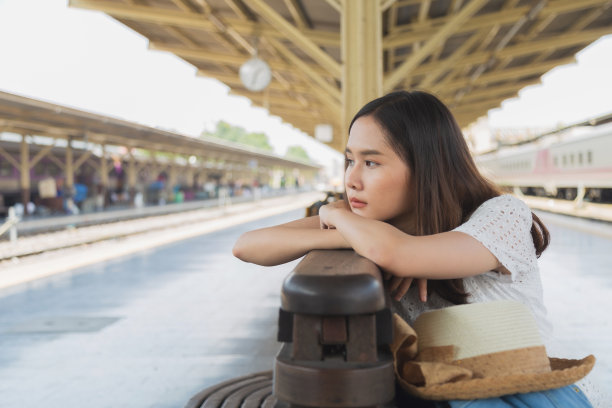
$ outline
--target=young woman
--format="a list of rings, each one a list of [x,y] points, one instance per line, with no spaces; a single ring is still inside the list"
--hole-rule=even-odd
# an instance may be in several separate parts
[[[313,249],[351,248],[376,263],[391,280],[388,286],[395,299],[392,309],[411,324],[422,312],[457,304],[509,299],[520,301],[531,308],[545,340],[552,330],[546,318],[537,258],[549,244],[548,230],[521,200],[509,195],[503,195],[478,172],[459,127],[447,107],[434,96],[423,92],[395,92],[367,103],[351,121],[345,156],[345,200],[321,207],[319,215],[268,228],[247,232],[236,242],[233,252],[240,259],[262,265],[276,265],[296,259]],[[412,288],[414,279],[418,280],[418,287]]]

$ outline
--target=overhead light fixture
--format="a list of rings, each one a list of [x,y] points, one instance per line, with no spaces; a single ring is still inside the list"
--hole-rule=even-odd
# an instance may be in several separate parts
[[[324,143],[328,143],[332,142],[333,138],[333,129],[332,125],[328,124],[317,124],[315,127],[315,138],[320,141]]]

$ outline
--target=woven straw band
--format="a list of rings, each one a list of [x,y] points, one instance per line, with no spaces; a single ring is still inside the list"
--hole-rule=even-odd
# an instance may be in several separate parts
[[[553,371],[541,374],[517,374],[496,378],[477,378],[473,379],[465,378],[457,381],[428,386],[417,386],[407,382],[396,373],[397,379],[401,387],[410,394],[424,399],[441,401],[459,399],[465,400],[490,398],[519,393],[527,393],[559,388],[570,385],[587,375],[595,365],[595,357],[590,355],[580,360],[571,360],[550,358],[550,361]],[[564,368],[554,368],[555,366]]]
[[[541,391],[570,385],[587,375],[595,364],[595,358],[591,355],[579,360],[548,358],[544,346],[535,346],[497,352],[471,357],[456,359],[456,349],[453,345],[428,347],[418,351],[417,334],[400,316],[394,315],[394,338],[391,348],[393,354],[397,381],[405,391],[417,397],[432,400],[475,399],[498,397],[503,395]]]
[[[471,371],[473,378],[479,378],[510,375],[520,373],[524,374],[529,373],[543,373],[551,371],[549,360],[544,346],[529,347],[524,349],[510,350],[457,360],[449,359],[453,346],[445,347],[431,347],[420,351],[415,359],[415,364],[428,361],[448,364],[464,368]]]

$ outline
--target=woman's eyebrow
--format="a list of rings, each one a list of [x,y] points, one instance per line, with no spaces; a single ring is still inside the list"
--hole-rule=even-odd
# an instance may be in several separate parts
[[[383,153],[377,150],[371,149],[365,149],[367,150],[356,151],[357,155],[364,156],[379,155],[383,155]],[[345,153],[348,153],[353,154],[353,153],[348,147],[345,149]]]

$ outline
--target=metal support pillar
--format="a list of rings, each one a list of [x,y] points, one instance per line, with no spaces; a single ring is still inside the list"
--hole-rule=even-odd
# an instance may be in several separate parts
[[[128,172],[128,188],[130,199],[133,203],[136,193],[137,177],[137,171],[136,166],[135,159],[132,153],[130,151],[129,155]]]
[[[73,158],[72,141],[71,137],[67,137],[67,144],[65,154],[65,180],[64,193],[67,198],[71,198],[74,194],[74,177]]]
[[[30,172],[29,145],[26,139],[27,135],[23,134],[22,135],[20,154],[20,179],[21,195],[21,199],[24,209],[24,214],[28,214],[28,204],[31,198],[30,194],[31,187]]]
[[[109,172],[107,159],[106,154],[106,146],[103,144],[101,147],[102,151],[100,159],[100,189],[99,193],[102,197],[102,201],[97,203],[99,207],[101,203],[102,208],[106,207],[107,194],[108,190],[109,182]]]

